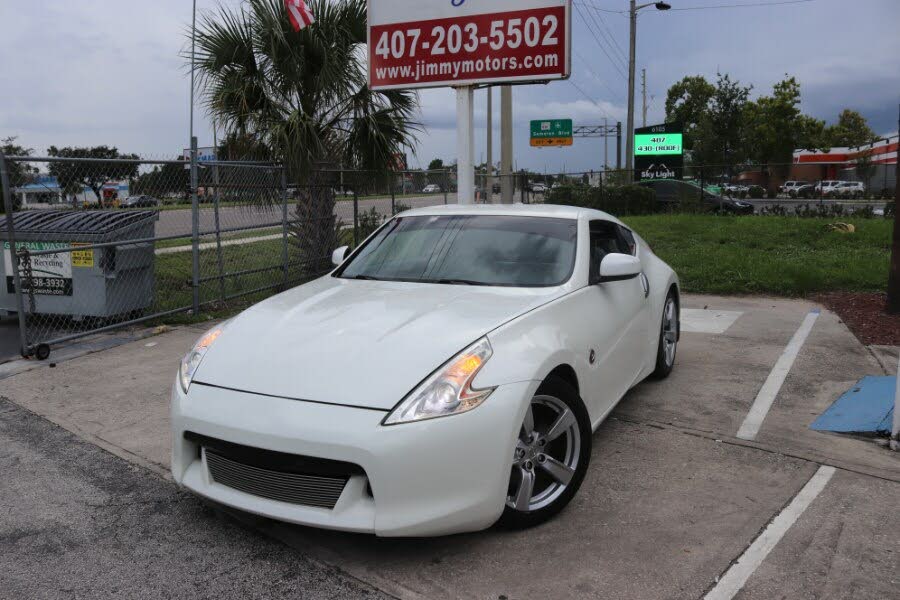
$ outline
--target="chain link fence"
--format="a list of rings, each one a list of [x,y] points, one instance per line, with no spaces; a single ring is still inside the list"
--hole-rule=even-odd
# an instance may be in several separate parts
[[[45,359],[52,347],[98,332],[204,312],[230,312],[331,271],[331,252],[340,245],[357,245],[392,215],[407,209],[456,202],[455,178],[450,170],[371,173],[322,168],[303,182],[291,181],[278,163],[221,161],[94,159],[0,156],[4,216],[0,216],[0,314],[18,319],[21,354]]]

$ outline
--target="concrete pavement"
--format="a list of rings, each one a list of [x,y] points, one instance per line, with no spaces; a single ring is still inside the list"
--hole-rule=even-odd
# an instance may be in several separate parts
[[[676,598],[703,596],[823,463],[839,467],[838,473],[746,583],[738,597],[803,597],[807,589],[823,591],[818,597],[877,597],[900,570],[900,555],[884,551],[883,531],[898,531],[894,499],[900,492],[900,458],[863,439],[811,432],[807,427],[823,409],[862,375],[884,373],[881,366],[832,313],[823,310],[754,441],[737,439],[737,430],[785,345],[814,305],[796,300],[687,296],[684,305],[693,309],[692,328],[683,334],[675,371],[669,380],[639,384],[595,434],[591,466],[579,495],[557,519],[527,532],[490,531],[430,540],[389,540],[296,527],[238,514],[239,520],[387,592],[405,598],[493,597]],[[2,395],[130,461],[164,474],[168,464],[168,394],[179,360],[205,326],[185,328],[3,380]],[[705,316],[728,312],[732,318],[719,329],[699,327]]]

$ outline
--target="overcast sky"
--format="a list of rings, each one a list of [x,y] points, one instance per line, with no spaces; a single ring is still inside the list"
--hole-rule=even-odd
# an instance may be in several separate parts
[[[44,0],[40,2],[0,0],[0,138],[17,135],[21,144],[43,154],[48,146],[107,144],[148,157],[166,158],[178,155],[188,140],[189,74],[181,56],[190,22],[192,0]],[[666,89],[683,76],[701,74],[713,81],[718,70],[754,87],[754,95],[767,92],[786,73],[797,76],[802,86],[804,112],[831,122],[845,106],[865,114],[876,133],[896,132],[900,84],[900,39],[895,31],[900,18],[900,0],[814,0],[760,7],[658,11],[644,9],[638,24],[637,69],[647,68],[648,94],[653,97],[647,122],[662,122]],[[627,33],[626,0],[575,0],[572,81],[514,88],[516,161],[519,168],[578,171],[601,168],[604,150],[602,140],[580,139],[569,149],[531,149],[528,145],[528,120],[540,118],[574,118],[576,125],[600,124],[604,118],[625,121]],[[427,128],[410,166],[426,165],[435,156],[452,162],[455,152],[455,101],[452,89],[422,91],[422,120]],[[776,0],[669,0],[674,9],[768,3]],[[476,92],[478,122],[476,159],[483,158],[486,91]],[[201,145],[212,144],[212,135],[207,116],[197,109],[197,132]],[[217,0],[197,0],[201,11],[215,7]],[[499,92],[495,94],[495,126],[499,128]],[[640,96],[638,87],[636,121],[640,126]],[[495,143],[495,162],[500,146]]]

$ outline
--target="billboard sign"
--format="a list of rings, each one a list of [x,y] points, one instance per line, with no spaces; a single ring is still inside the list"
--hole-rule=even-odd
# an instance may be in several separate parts
[[[531,121],[530,133],[530,145],[534,147],[563,146],[571,146],[573,143],[573,123],[571,119],[558,119],[556,120],[535,120]]]
[[[571,0],[368,0],[368,52],[369,84],[372,89],[417,88],[554,80],[568,77],[571,69]]]
[[[635,180],[662,179],[681,179],[683,170],[683,131],[681,125],[669,123],[635,129],[634,140],[634,150]]]

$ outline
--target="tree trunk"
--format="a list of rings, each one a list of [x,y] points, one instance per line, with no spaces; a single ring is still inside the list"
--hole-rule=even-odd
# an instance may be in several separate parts
[[[290,225],[293,245],[297,253],[298,275],[302,278],[311,278],[322,274],[331,269],[331,254],[339,245],[339,238],[343,223],[337,220],[335,213],[335,199],[330,177],[322,171],[323,165],[317,165],[309,175],[306,182],[298,186],[294,196],[296,203],[295,210],[295,222]]]

